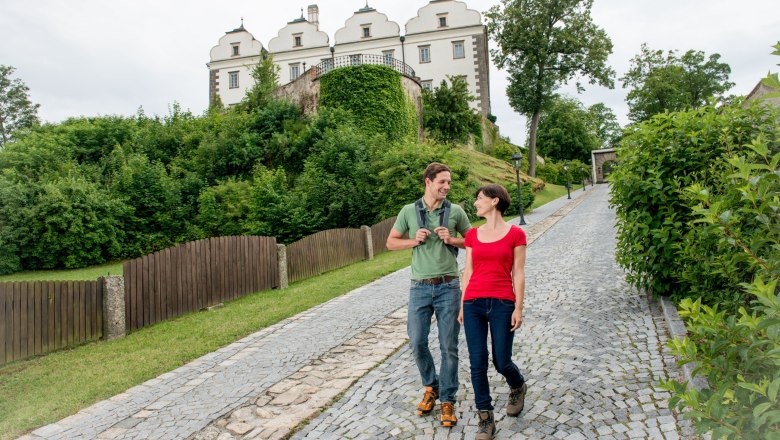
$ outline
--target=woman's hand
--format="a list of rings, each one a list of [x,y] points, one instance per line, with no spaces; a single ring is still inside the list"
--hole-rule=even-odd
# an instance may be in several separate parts
[[[510,331],[514,331],[518,329],[521,325],[523,322],[523,309],[521,308],[516,308],[512,314],[511,319],[511,324],[512,326]]]

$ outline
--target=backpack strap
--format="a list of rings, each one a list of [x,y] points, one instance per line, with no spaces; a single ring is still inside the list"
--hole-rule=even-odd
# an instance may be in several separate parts
[[[423,199],[419,199],[415,202],[416,214],[419,229],[427,229],[427,214],[426,209],[422,200]]]
[[[440,221],[438,225],[443,226],[448,228],[448,224],[451,205],[448,199],[444,199],[442,203],[442,208],[440,211]]]
[[[450,200],[444,199],[442,203],[442,208],[440,211],[440,225],[448,228],[449,222],[449,217],[451,209],[451,205]],[[457,258],[458,253],[459,249],[457,247],[448,244],[447,247],[450,252]]]

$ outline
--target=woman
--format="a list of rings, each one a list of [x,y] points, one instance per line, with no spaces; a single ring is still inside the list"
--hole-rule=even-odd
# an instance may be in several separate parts
[[[511,390],[506,409],[508,416],[518,416],[523,409],[527,385],[517,366],[511,358],[514,333],[523,322],[524,270],[526,251],[526,235],[522,229],[504,221],[503,214],[510,205],[511,199],[505,188],[500,185],[490,184],[477,190],[475,205],[478,216],[486,218],[486,223],[480,227],[470,229],[465,236],[466,258],[462,281],[462,295],[461,308],[458,320],[464,326],[469,353],[471,376],[479,418],[477,440],[491,439],[495,428],[492,402],[487,375],[488,363],[487,335],[490,330],[493,362],[498,372],[504,376]]]

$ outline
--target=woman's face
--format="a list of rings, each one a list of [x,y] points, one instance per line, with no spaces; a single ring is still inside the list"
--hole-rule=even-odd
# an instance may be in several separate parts
[[[492,198],[487,196],[480,192],[477,196],[476,200],[474,204],[476,211],[477,216],[481,217],[485,217],[489,212],[495,209],[498,202],[498,198]]]

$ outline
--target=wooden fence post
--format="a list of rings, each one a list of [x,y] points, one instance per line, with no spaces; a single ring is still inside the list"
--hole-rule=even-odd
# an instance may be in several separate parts
[[[365,234],[366,243],[367,259],[372,261],[374,258],[374,254],[373,245],[372,232],[371,227],[363,225],[361,228]]]
[[[284,289],[288,287],[287,255],[286,246],[282,244],[277,244],[277,254],[279,277],[279,288]]]
[[[104,289],[103,302],[103,339],[108,340],[124,337],[126,335],[124,285],[124,278],[120,276],[107,276],[102,279]]]

